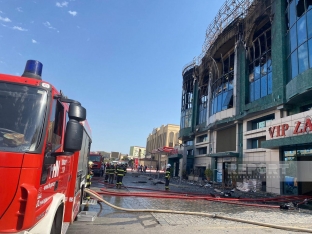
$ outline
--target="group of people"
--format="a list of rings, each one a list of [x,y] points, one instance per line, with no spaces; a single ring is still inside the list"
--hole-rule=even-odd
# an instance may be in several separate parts
[[[120,163],[118,163],[115,165],[107,163],[105,167],[106,168],[104,182],[106,182],[110,184],[114,184],[114,180],[116,180],[116,186],[117,188],[121,188],[122,184],[123,177],[124,177],[127,171],[127,166]]]
[[[100,174],[104,177],[104,172],[105,170],[105,175],[104,182],[106,182],[110,184],[114,184],[114,180],[116,180],[116,187],[120,189],[122,185],[122,182],[123,178],[127,172],[127,166],[120,163],[120,162],[116,164],[117,165],[107,163],[104,165],[102,165],[103,173]],[[166,170],[165,173],[165,191],[169,190],[169,186],[171,170],[171,164],[167,164]],[[88,188],[90,188],[91,184],[91,180],[93,175],[92,168],[92,162],[90,162],[89,165],[87,177],[86,186]],[[88,193],[86,199],[90,199],[90,195]]]

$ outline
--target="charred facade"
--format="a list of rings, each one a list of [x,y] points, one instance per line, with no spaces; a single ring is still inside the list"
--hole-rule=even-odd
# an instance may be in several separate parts
[[[230,175],[237,173],[238,164],[254,164],[253,168],[245,169],[244,173],[254,176],[248,179],[256,186],[252,189],[282,194],[312,194],[312,186],[311,182],[298,181],[299,175],[287,171],[277,179],[268,177],[266,165],[274,162],[312,160],[312,137],[308,134],[310,125],[306,125],[301,132],[294,134],[295,122],[304,122],[312,116],[312,68],[312,0],[227,0],[217,13],[214,20],[207,28],[202,54],[185,66],[182,71],[183,80],[181,113],[180,138],[186,148],[183,160],[187,161],[187,172],[193,171],[204,179],[204,170],[209,167],[215,171],[213,180],[231,186],[237,183],[251,183],[245,179],[234,180]],[[279,127],[280,123],[288,127],[283,130]],[[296,167],[297,171],[304,169]]]

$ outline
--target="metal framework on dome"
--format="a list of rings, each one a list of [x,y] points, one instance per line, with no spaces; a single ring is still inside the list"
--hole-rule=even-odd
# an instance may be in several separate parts
[[[244,18],[247,14],[252,5],[254,5],[255,0],[226,0],[219,10],[214,19],[208,26],[206,30],[206,35],[204,43],[202,47],[202,53],[198,57],[194,59],[183,67],[182,74],[183,75],[190,69],[196,65],[200,65],[202,59],[205,55],[208,50],[213,44],[226,27],[239,17]]]

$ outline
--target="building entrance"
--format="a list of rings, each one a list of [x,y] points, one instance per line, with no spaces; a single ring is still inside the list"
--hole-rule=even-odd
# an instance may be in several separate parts
[[[298,146],[283,148],[282,153],[283,151],[283,160],[286,163],[287,167],[281,178],[283,186],[283,194],[288,195],[312,195],[312,180],[311,176],[312,164],[312,145],[298,145]]]
[[[312,195],[312,181],[305,181],[309,178],[305,178],[307,173],[311,174],[312,156],[307,156],[309,157],[303,156],[299,157],[297,159],[298,163],[299,161],[298,170],[298,175],[299,179],[298,184],[298,194],[301,195]],[[300,181],[300,178],[302,178],[302,181]]]

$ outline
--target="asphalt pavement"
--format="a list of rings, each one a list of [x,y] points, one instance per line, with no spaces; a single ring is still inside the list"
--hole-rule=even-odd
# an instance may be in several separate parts
[[[166,213],[144,212],[135,212],[136,209],[172,210],[202,212],[254,221],[286,226],[307,228],[312,230],[312,215],[311,211],[302,209],[286,210],[259,207],[236,205],[212,201],[200,200],[192,200],[153,198],[134,196],[112,196],[106,195],[102,197],[107,201],[117,206],[135,210],[132,212],[127,212],[114,209],[102,203],[96,203],[95,200],[88,205],[82,207],[86,214],[94,214],[94,221],[84,221],[78,220],[71,224],[66,234],[76,234],[111,233],[115,234],[124,233],[130,234],[145,233],[193,233],[250,233],[298,233],[296,232],[276,229],[225,220],[194,215],[190,215]],[[105,184],[103,178],[99,177],[94,177],[91,189],[98,191],[105,189],[116,192],[126,192],[130,195],[131,192],[151,192],[157,194],[158,191],[164,191],[163,174],[151,173],[144,173],[128,172],[123,180],[124,187],[120,190]],[[200,194],[219,194],[220,190],[205,186],[173,179],[170,188],[170,192],[181,192],[187,194],[197,193]],[[239,191],[232,192],[232,197],[255,197],[266,196],[268,197],[275,196],[271,194],[251,193],[245,194]]]

